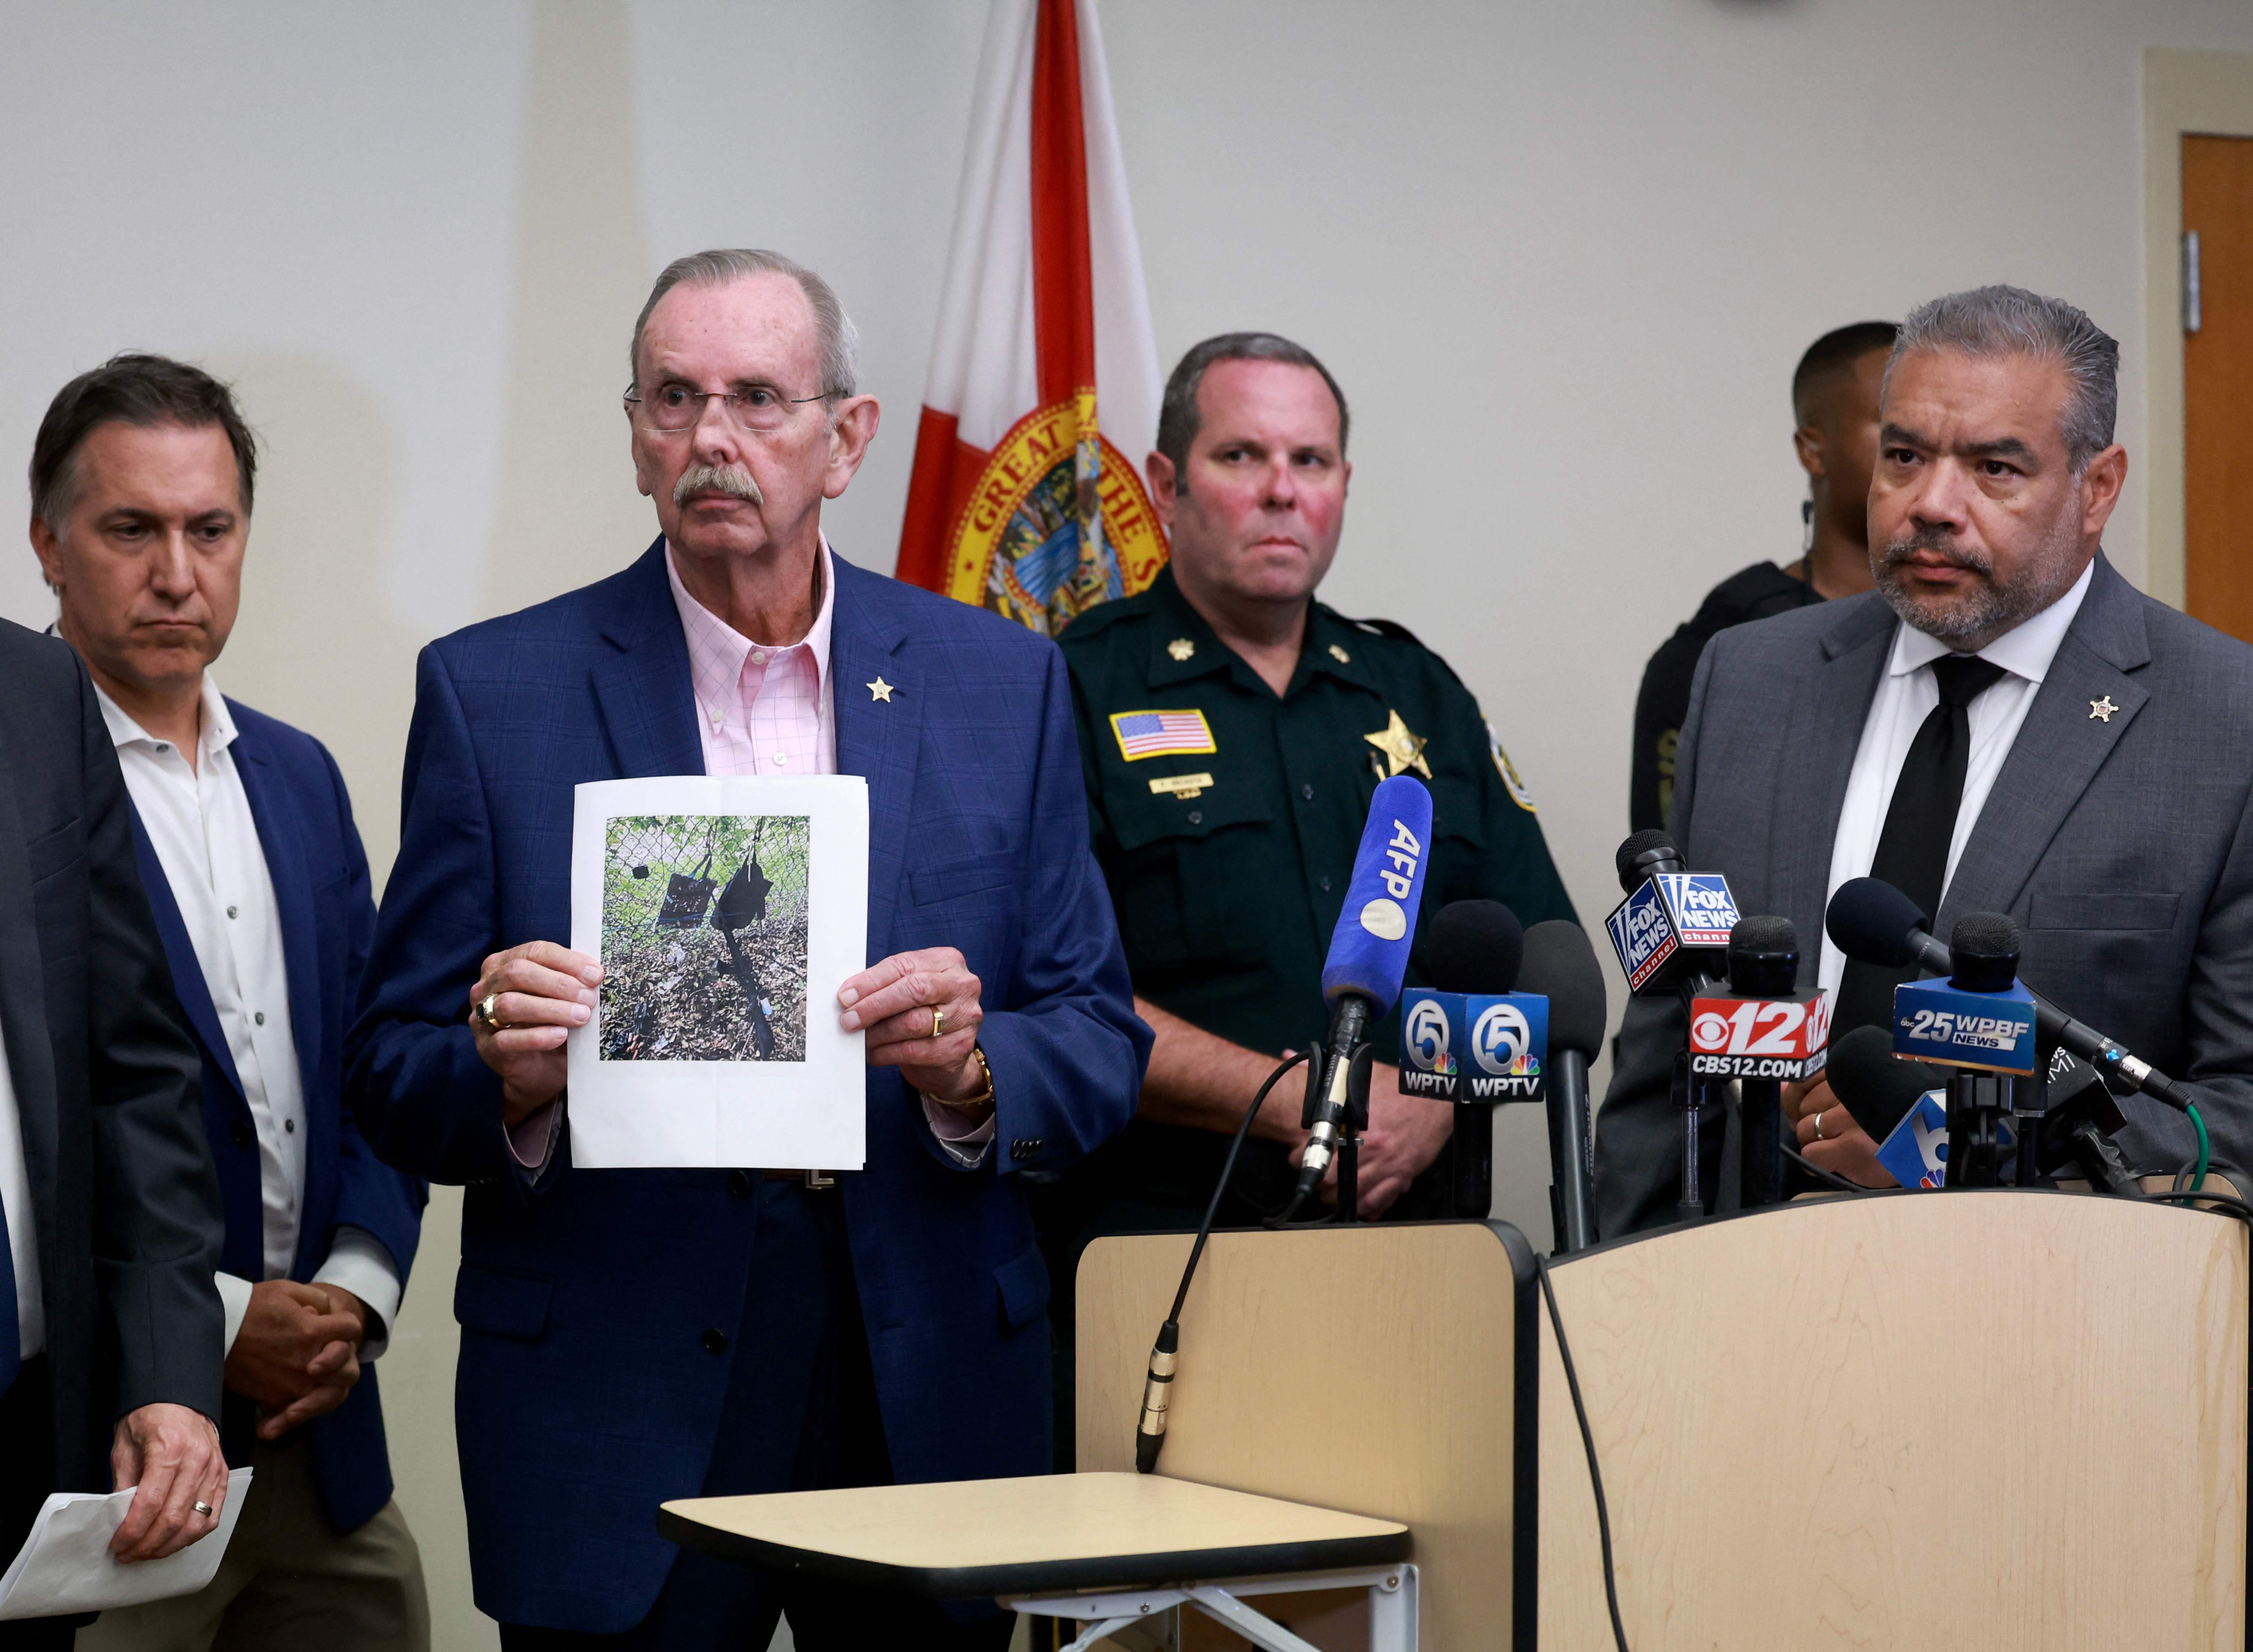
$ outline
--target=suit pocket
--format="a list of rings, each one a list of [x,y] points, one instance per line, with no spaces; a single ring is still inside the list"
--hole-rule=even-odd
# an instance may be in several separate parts
[[[979,854],[917,867],[910,873],[911,898],[914,905],[925,906],[1011,886],[1017,881],[1018,868],[1015,861],[991,854]]]
[[[27,850],[31,881],[36,885],[73,864],[83,857],[85,845],[79,819],[74,818],[63,826],[29,841]]]
[[[544,1331],[555,1282],[552,1277],[507,1272],[464,1263],[459,1267],[454,1301],[455,1318],[464,1329],[525,1341],[537,1340]]]
[[[1043,1312],[1050,1300],[1050,1284],[1046,1265],[1036,1246],[1029,1244],[1017,1255],[994,1270],[1001,1314],[1007,1326],[1013,1330],[1022,1328]]]
[[[2175,927],[2181,897],[2174,893],[2072,891],[2051,894],[2038,892],[2030,903],[2028,929],[2104,931],[2167,931]]]

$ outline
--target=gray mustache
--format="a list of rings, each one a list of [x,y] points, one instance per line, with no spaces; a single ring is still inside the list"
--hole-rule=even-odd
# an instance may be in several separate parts
[[[1881,554],[1881,567],[1889,571],[1915,554],[1922,554],[1936,556],[1949,565],[1989,575],[1993,571],[1991,560],[1961,548],[1953,536],[1936,528],[1922,528],[1886,545]]]
[[[748,470],[739,466],[721,467],[693,465],[680,476],[673,491],[673,501],[676,506],[684,505],[694,493],[717,491],[743,499],[756,506],[763,505],[764,498],[759,486]]]

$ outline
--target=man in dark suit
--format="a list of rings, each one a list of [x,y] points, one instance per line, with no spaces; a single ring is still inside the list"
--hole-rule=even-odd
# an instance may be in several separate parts
[[[57,630],[85,659],[132,805],[135,851],[183,1009],[200,1047],[204,1112],[227,1218],[217,1285],[226,1312],[225,1445],[231,1460],[257,1471],[218,1578],[198,1593],[108,1614],[80,1638],[80,1652],[220,1652],[279,1645],[318,1628],[330,1649],[427,1648],[428,1616],[418,1552],[394,1503],[373,1365],[395,1316],[418,1233],[422,1186],[375,1160],[341,1108],[342,1041],[375,918],[367,869],[340,776],[317,741],[221,696],[207,669],[226,645],[236,617],[255,475],[255,446],[227,387],[196,367],[150,355],[123,355],[78,377],[54,397],[34,445],[32,540],[60,609]]]
[[[1,621],[0,627],[0,1556],[13,1557],[49,1493],[140,1487],[112,1551],[135,1561],[172,1553],[216,1530],[227,1484],[219,1439],[222,1309],[211,1281],[222,1234],[219,1195],[198,1114],[197,1054],[183,1026],[133,858],[129,803],[87,673],[66,646]],[[69,1648],[73,1620],[0,1623],[0,1649]]]
[[[2253,1162],[2253,651],[2133,590],[2100,552],[2127,469],[2113,436],[2117,346],[2078,309],[2016,289],[1993,287],[1934,300],[1904,323],[1887,373],[1869,526],[1877,591],[1721,632],[1705,651],[1685,732],[1671,827],[1691,866],[1726,875],[1741,910],[1789,917],[1801,938],[1802,982],[1838,994],[1833,1034],[1887,1017],[1897,977],[1845,959],[1823,935],[1829,894],[1855,876],[1883,877],[1935,914],[1940,938],[1966,912],[2006,912],[2022,929],[2024,979],[2198,1091],[2217,1162],[2241,1172]],[[1685,1030],[1674,1000],[1640,999],[1630,1007],[1598,1134],[1598,1197],[1603,1232],[1613,1237],[1670,1216],[1680,1165],[1669,1078]],[[1869,1140],[1820,1082],[1791,1091],[1786,1111],[1802,1151],[1824,1168],[1874,1186],[1890,1184]],[[2153,1102],[2128,1098],[2124,1150],[2153,1169],[2184,1163],[2194,1143],[2188,1122]]]
[[[662,274],[635,330],[627,408],[638,484],[654,501],[663,537],[624,572],[550,603],[443,639],[423,652],[407,764],[402,839],[349,1049],[349,1090],[380,1154],[422,1175],[469,1184],[456,1311],[464,1328],[456,1403],[478,1604],[499,1621],[504,1648],[762,1646],[785,1609],[799,1647],[1003,1646],[1008,1622],[680,1556],[652,1530],[664,1498],[1036,1473],[1049,1465],[1047,1279],[1015,1170],[1055,1170],[1119,1130],[1132,1114],[1148,1049],[1088,837],[1068,678],[1055,645],[993,616],[856,569],[827,549],[820,506],[845,491],[877,426],[875,401],[855,394],[852,327],[820,278],[772,253],[720,252],[679,260]],[[837,1172],[574,1169],[564,1119],[565,1035],[596,1014],[598,962],[566,948],[575,784],[696,773],[866,776],[870,807],[867,971],[809,988],[868,1047],[866,1166]]]

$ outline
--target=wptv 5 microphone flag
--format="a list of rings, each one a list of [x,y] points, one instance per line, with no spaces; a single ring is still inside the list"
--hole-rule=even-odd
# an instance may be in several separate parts
[[[899,578],[991,610],[1049,635],[1097,603],[1146,589],[1166,560],[1166,543],[1137,468],[1154,441],[1162,386],[1093,0],[993,0],[975,92],[963,176],[896,570]]]

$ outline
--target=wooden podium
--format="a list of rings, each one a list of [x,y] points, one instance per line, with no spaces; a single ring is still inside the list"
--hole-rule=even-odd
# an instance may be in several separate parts
[[[1845,1197],[1771,1209],[1609,1244],[1553,1264],[1552,1276],[1605,1478],[1622,1614],[1632,1648],[2203,1649],[2247,1646],[2249,1262],[2245,1229],[2227,1217],[2171,1206],[2005,1189]],[[1587,1463],[1524,1241],[1505,1224],[1440,1223],[1216,1235],[1185,1309],[1163,1474],[1404,1523],[1412,1531],[1424,1649],[1605,1652],[1611,1645]],[[1090,1470],[1129,1467],[1143,1367],[1189,1242],[1174,1234],[1097,1240],[1080,1265],[1078,1314],[1078,1460]]]

